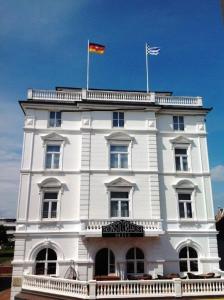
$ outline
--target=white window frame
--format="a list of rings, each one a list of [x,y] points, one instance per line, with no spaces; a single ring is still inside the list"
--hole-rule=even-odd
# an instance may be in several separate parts
[[[179,220],[183,221],[186,220],[194,220],[195,210],[193,204],[193,199],[192,201],[193,195],[193,190],[188,189],[190,190],[184,189],[185,190],[177,189],[177,194],[178,210],[178,214]],[[185,194],[190,195],[190,199],[192,200],[179,200],[179,194]],[[188,217],[187,216],[187,203],[190,203],[191,205],[192,218]],[[186,216],[182,217],[180,215],[180,210],[179,205],[180,203],[184,203],[184,215]]]
[[[130,152],[129,147],[130,149],[130,143],[122,142],[112,142],[114,143],[110,143],[109,148],[109,169],[114,170],[118,169],[121,170],[126,170],[130,168]],[[113,152],[114,154],[118,154],[118,166],[117,168],[111,167],[111,153],[112,155],[111,148],[113,146],[123,146],[127,147],[127,152]],[[127,168],[122,168],[121,165],[121,154],[127,154]]]
[[[175,171],[178,172],[189,172],[190,168],[189,167],[189,150],[188,148],[190,147],[182,146],[175,145],[174,150],[174,155]],[[181,149],[186,150],[186,155],[184,154],[176,154],[176,149]],[[186,157],[187,159],[187,170],[184,170],[183,165],[184,165],[183,162],[183,157]],[[177,170],[176,159],[178,156],[180,159],[180,165],[181,169],[179,170]]]
[[[44,274],[41,276],[45,276],[54,277],[58,275],[58,255],[57,251],[56,251],[50,247],[45,247],[41,249],[37,252],[35,259],[34,267],[34,271],[36,271],[36,264],[39,263],[44,263]],[[55,260],[47,260],[48,249],[50,249],[54,251],[56,254],[57,258],[56,262]],[[53,274],[47,274],[47,272],[45,272],[49,269],[45,267],[48,266],[48,263],[55,263],[56,265],[55,269],[55,273]],[[39,261],[36,260],[37,256],[38,255],[40,251],[44,250],[45,249],[47,250],[45,256],[45,260],[41,261],[37,260]],[[38,275],[36,276],[40,276],[42,275]],[[32,272],[35,273],[37,272]]]
[[[186,245],[182,247],[181,248],[181,249],[180,249],[178,254],[179,260],[179,268],[180,266],[180,262],[182,261],[186,261],[187,263],[187,271],[182,271],[180,270],[181,273],[194,272],[199,272],[199,257],[198,252],[195,248],[190,245]],[[192,261],[197,261],[197,265],[198,269],[197,271],[192,271],[190,267],[190,262]],[[190,258],[189,253],[189,247],[196,251],[197,255],[197,258]],[[187,258],[180,258],[180,254],[181,250],[183,250],[185,248],[187,248]]]
[[[61,128],[62,122],[62,112],[60,111],[49,111],[48,126],[48,127],[53,128]],[[53,126],[50,124],[51,120],[50,115],[51,113],[55,113],[54,120],[53,118],[54,122]],[[60,113],[61,114],[60,121],[60,126],[57,126],[57,113]]]
[[[122,111],[113,111],[112,114],[112,127],[115,128],[124,128],[125,126],[125,113]],[[117,120],[118,122],[118,126],[114,126],[114,120]],[[118,113],[118,118],[114,118],[114,113]],[[123,126],[120,126],[119,122],[121,121],[119,120],[123,120]],[[123,118],[120,118],[120,113],[124,114],[123,115]]]
[[[173,128],[173,130],[176,131],[181,131],[181,132],[185,131],[185,119],[183,115],[173,115],[172,119],[173,123],[172,122]],[[174,121],[174,117],[177,117],[178,121],[175,123]],[[179,120],[180,117],[183,118],[183,123],[179,121],[181,120]],[[174,124],[178,124],[177,125],[178,128],[176,129],[174,128]],[[181,129],[180,128],[180,124],[183,124],[183,130]]]
[[[109,190],[109,215],[111,219],[129,219],[130,217],[130,189],[128,190],[120,189]],[[128,216],[121,216],[121,202],[123,201],[128,202]],[[112,192],[121,192],[128,193],[128,198],[112,198],[111,195]],[[115,201],[118,202],[118,215],[116,216],[112,216],[111,212],[112,212],[111,208],[111,204],[112,200],[114,203]]]
[[[62,148],[62,144],[57,142],[52,142],[54,141],[46,143],[45,148],[45,154],[44,165],[44,169],[49,170],[60,170],[61,168],[61,164]],[[50,152],[47,152],[47,147],[50,146],[58,146],[60,147],[59,152],[52,152],[52,157],[54,157],[54,154],[59,154],[59,159],[58,168],[48,168],[46,167],[47,155]],[[51,165],[52,167],[53,158],[51,158]]]
[[[42,197],[41,214],[41,220],[44,221],[55,221],[59,219],[59,212],[60,208],[59,205],[60,201],[59,200],[60,194],[61,194],[59,189],[46,189],[42,190]],[[51,217],[49,217],[51,214],[52,202],[56,202],[57,203],[56,216],[55,218]],[[44,218],[43,216],[44,202],[49,202],[50,204],[48,208],[48,216],[47,218]],[[45,199],[45,193],[57,193],[57,197],[55,201],[55,199]]]
[[[126,258],[126,271],[126,275],[141,275],[145,273],[145,256],[144,251],[142,251],[142,249],[138,247],[137,247],[132,247],[127,250],[125,258]],[[134,265],[134,273],[127,273],[127,266],[128,262],[132,262]],[[135,272],[137,271],[137,263],[139,262],[143,262],[144,268],[144,269],[143,273],[139,273]],[[126,257],[129,250],[133,249],[132,248],[134,249],[134,258],[132,259],[127,259]],[[144,258],[142,259],[136,257],[136,249],[138,248],[140,250],[141,250],[144,256]]]

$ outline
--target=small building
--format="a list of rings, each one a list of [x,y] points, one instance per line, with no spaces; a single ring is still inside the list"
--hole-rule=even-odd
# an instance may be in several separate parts
[[[16,219],[12,218],[0,218],[0,225],[3,225],[6,229],[6,231],[9,241],[14,241],[14,236],[16,228]]]
[[[203,107],[202,98],[174,96],[169,92],[148,93],[136,91],[91,90],[67,88],[57,88],[53,91],[37,90],[29,90],[27,99],[19,102],[25,115],[23,148],[20,187],[17,216],[16,240],[14,261],[12,297],[21,290],[21,282],[26,289],[32,286],[36,290],[44,291],[44,281],[48,275],[47,292],[54,293],[59,286],[70,294],[68,287],[76,284],[70,282],[64,286],[63,280],[74,278],[80,282],[79,291],[83,296],[97,288],[99,297],[111,298],[105,293],[113,290],[115,286],[108,288],[90,282],[104,278],[123,279],[122,284],[131,284],[131,279],[146,278],[154,278],[170,273],[177,273],[185,277],[188,271],[195,274],[218,271],[219,266],[209,164],[205,120],[207,113],[212,109]],[[170,296],[176,290],[170,282],[169,294],[165,285],[160,290],[160,295]],[[50,282],[59,281],[49,288]],[[88,282],[94,285],[88,288]],[[116,287],[116,295],[120,295]],[[158,291],[157,287],[151,290]]]

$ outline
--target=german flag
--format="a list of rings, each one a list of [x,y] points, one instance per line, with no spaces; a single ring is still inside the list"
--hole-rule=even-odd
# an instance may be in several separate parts
[[[89,43],[89,52],[99,54],[104,54],[105,48],[105,46],[103,45],[98,44],[94,43]]]

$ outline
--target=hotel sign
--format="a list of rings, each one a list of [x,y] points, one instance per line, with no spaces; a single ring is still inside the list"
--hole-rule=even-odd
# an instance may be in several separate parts
[[[102,237],[143,237],[144,235],[144,231],[143,226],[134,224],[133,222],[126,220],[120,220],[118,221],[112,222],[111,224],[104,226],[102,226]]]

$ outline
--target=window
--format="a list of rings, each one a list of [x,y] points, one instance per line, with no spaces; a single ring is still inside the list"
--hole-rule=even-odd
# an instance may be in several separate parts
[[[187,149],[181,148],[175,148],[175,159],[176,171],[188,171],[188,160]]]
[[[54,250],[53,250],[49,248],[45,248],[40,251],[39,252],[36,257],[36,263],[35,274],[38,275],[56,275],[56,269],[57,255]]]
[[[178,193],[179,210],[179,214],[180,218],[187,219],[192,218],[192,208],[191,193]]]
[[[58,192],[44,192],[43,202],[42,217],[44,219],[50,219],[57,218],[57,206],[58,196]]]
[[[113,217],[129,217],[129,193],[127,192],[112,192],[111,190],[110,195],[110,216]]]
[[[128,168],[128,146],[126,145],[110,145],[110,167],[113,168]]]
[[[191,247],[187,246],[183,248],[182,248],[179,253],[179,260],[180,268],[180,272],[197,272],[198,270],[198,256],[196,250]]]
[[[49,127],[61,127],[61,112],[59,112],[51,111],[49,115]]]
[[[113,127],[124,127],[124,112],[113,112]]]
[[[139,274],[143,274],[144,272],[144,254],[141,249],[137,248],[133,248],[129,249],[126,255],[126,265],[127,277],[128,275]]]
[[[113,253],[110,249],[106,248],[103,248],[97,252],[95,260],[95,275],[107,275],[110,273],[114,273],[115,271],[115,258]]]
[[[173,116],[173,129],[176,130],[180,131],[184,131],[184,116]]]
[[[48,169],[57,169],[59,168],[60,154],[60,145],[47,145],[46,152],[46,156],[45,167]]]

